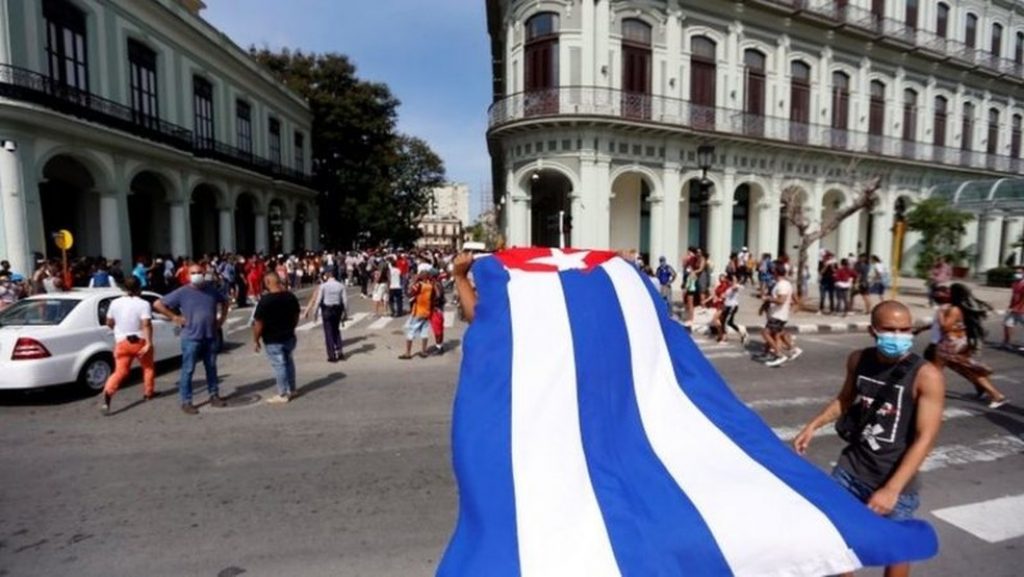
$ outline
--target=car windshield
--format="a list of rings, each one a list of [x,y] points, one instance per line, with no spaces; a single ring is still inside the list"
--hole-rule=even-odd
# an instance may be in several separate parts
[[[17,302],[0,312],[0,326],[52,326],[59,325],[67,316],[81,301],[72,299],[47,299],[28,299]]]

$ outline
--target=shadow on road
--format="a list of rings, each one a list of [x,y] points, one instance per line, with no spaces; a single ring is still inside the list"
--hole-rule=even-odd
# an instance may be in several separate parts
[[[297,389],[299,395],[304,396],[317,390],[321,389],[337,382],[346,377],[345,373],[335,372],[315,380]]]

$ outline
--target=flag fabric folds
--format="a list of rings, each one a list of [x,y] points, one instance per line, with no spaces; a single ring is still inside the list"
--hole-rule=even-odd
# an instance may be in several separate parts
[[[821,576],[872,566],[925,559],[936,554],[938,545],[933,528],[921,521],[893,522],[874,514],[821,471],[784,445],[757,415],[737,399],[681,326],[674,322],[651,283],[631,265],[611,252],[538,249],[511,249],[476,260],[472,270],[479,297],[475,318],[465,335],[461,375],[454,405],[452,444],[460,507],[456,528],[436,574],[440,576],[534,577],[667,576]]]

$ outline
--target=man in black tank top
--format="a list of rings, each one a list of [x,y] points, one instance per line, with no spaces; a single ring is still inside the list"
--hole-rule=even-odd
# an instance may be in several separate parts
[[[848,443],[841,453],[832,475],[834,479],[862,501],[874,512],[895,519],[909,519],[919,504],[917,472],[934,445],[942,420],[945,384],[942,372],[910,351],[913,343],[911,314],[904,304],[894,301],[883,301],[872,310],[870,334],[876,339],[876,347],[853,352],[848,358],[844,385],[838,396],[800,432],[794,441],[794,447],[801,455],[806,451],[816,430],[838,419],[837,429]],[[885,577],[909,576],[909,564],[886,567]]]

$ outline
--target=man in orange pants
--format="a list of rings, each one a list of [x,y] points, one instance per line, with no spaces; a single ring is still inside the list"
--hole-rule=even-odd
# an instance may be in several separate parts
[[[144,385],[144,400],[151,400],[155,395],[155,374],[153,344],[152,311],[150,303],[139,296],[141,291],[140,282],[134,277],[128,276],[124,284],[127,294],[112,301],[106,314],[106,325],[114,330],[115,340],[115,348],[114,352],[116,368],[105,384],[100,410],[105,414],[109,414],[111,399],[129,373],[133,360],[138,359],[143,369]]]

